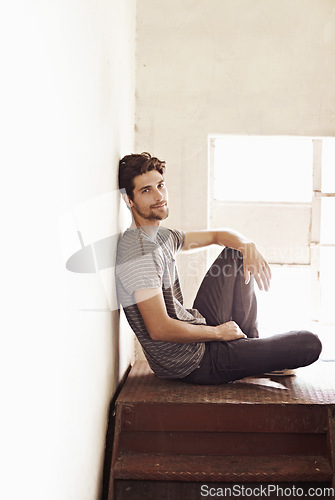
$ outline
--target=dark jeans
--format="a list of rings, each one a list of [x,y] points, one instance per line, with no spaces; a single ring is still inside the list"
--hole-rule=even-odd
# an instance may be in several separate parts
[[[212,265],[204,278],[194,302],[194,306],[206,319],[207,324],[213,326],[227,322],[231,320],[236,322],[247,338],[230,341],[216,341],[206,342],[206,350],[199,367],[180,381],[198,384],[216,384],[225,383],[248,376],[256,375],[275,370],[287,368],[296,368],[308,365],[317,360],[322,348],[321,343],[317,336],[308,331],[292,331],[275,335],[265,338],[258,338],[257,319],[257,304],[254,289],[254,281],[252,277],[247,286],[244,281],[242,253],[226,247]]]

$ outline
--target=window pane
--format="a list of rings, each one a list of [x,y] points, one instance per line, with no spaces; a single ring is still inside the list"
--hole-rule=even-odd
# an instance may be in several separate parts
[[[335,139],[332,138],[322,140],[322,192],[335,193]]]
[[[321,233],[320,240],[322,244],[335,244],[335,223],[334,225],[335,217],[335,198],[331,197],[329,198],[322,198],[321,203]]]
[[[229,136],[215,139],[214,162],[214,199],[229,201],[282,201],[309,202],[312,198],[313,145],[311,138],[283,137],[270,137]]]
[[[296,329],[308,328],[311,314],[311,290],[310,267],[302,265],[297,266],[293,265],[271,265],[272,276],[271,285],[269,291],[265,293],[259,290],[257,286],[255,288],[259,308],[258,319],[260,333],[262,337],[271,335]],[[280,312],[285,310],[285,315]]]
[[[335,258],[335,247],[321,247],[320,251],[321,253],[320,281],[321,289],[321,321],[329,323],[335,323],[334,304],[334,292],[335,270],[334,266],[332,264]]]

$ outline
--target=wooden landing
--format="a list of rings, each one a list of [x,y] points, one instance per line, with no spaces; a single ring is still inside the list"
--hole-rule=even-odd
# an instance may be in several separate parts
[[[319,361],[310,367],[298,369],[296,377],[254,377],[219,386],[200,386],[185,384],[177,381],[157,379],[146,362],[136,362],[116,402],[116,423],[109,500],[140,499],[139,488],[145,487],[149,493],[144,498],[164,498],[161,491],[167,491],[167,485],[173,499],[186,498],[187,482],[190,489],[201,483],[221,484],[236,483],[314,483],[332,485],[334,480],[335,416],[335,363]]]

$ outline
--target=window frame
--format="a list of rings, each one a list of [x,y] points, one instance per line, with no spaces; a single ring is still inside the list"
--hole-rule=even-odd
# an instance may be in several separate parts
[[[309,253],[309,257],[308,261],[302,262],[271,262],[272,264],[297,265],[306,265],[310,266],[311,274],[311,280],[312,306],[311,319],[314,321],[320,321],[321,301],[321,279],[320,275],[321,261],[321,248],[326,246],[331,247],[335,247],[335,243],[321,243],[321,234],[322,198],[329,197],[335,198],[335,193],[322,191],[322,140],[330,137],[305,137],[309,139],[313,142],[313,170],[312,197],[311,202],[293,202],[287,201],[279,202],[233,201],[222,201],[214,198],[214,180],[215,158],[214,149],[216,140],[225,137],[229,137],[229,135],[211,134],[208,138],[208,195],[209,205],[207,225],[210,228],[214,227],[214,219],[213,215],[220,207],[237,208],[243,206],[253,207],[257,206],[261,210],[267,207],[271,207],[275,210],[284,208],[293,209],[300,207],[303,209],[310,210],[310,219],[307,243]]]

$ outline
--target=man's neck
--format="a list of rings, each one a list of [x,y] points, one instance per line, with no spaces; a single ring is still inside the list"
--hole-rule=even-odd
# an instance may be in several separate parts
[[[131,229],[140,228],[146,233],[149,237],[154,238],[156,235],[160,225],[160,221],[158,220],[152,221],[152,223],[149,221],[145,219],[141,220],[140,219],[133,216],[132,219],[132,223],[130,227]]]

